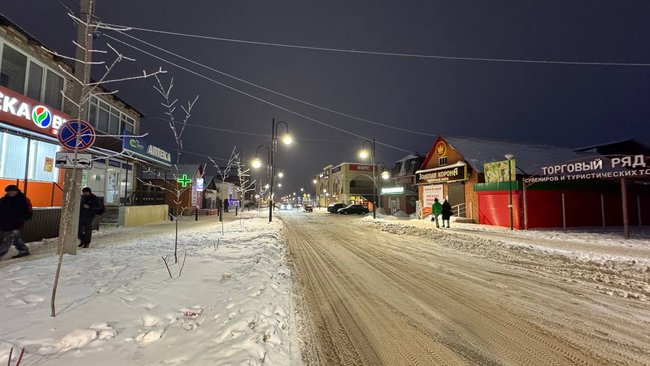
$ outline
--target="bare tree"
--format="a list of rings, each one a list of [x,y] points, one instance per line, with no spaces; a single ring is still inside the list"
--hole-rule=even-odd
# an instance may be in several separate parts
[[[107,92],[101,87],[107,84],[147,78],[166,72],[161,69],[151,73],[144,71],[142,75],[110,79],[109,77],[117,65],[124,61],[135,62],[135,59],[127,57],[107,43],[108,50],[98,50],[92,49],[92,36],[101,26],[92,20],[94,0],[86,0],[83,4],[85,17],[82,19],[70,13],[69,15],[80,29],[77,41],[72,41],[77,49],[76,57],[69,57],[44,48],[44,50],[62,58],[75,61],[75,72],[71,72],[66,68],[59,65],[60,70],[74,83],[74,97],[70,98],[61,91],[63,97],[67,103],[71,103],[77,111],[76,116],[78,120],[84,119],[84,111],[92,97],[117,93],[118,90]],[[56,316],[55,301],[66,244],[72,242],[76,236],[75,226],[78,221],[79,207],[79,194],[81,178],[80,171],[76,167],[66,172],[64,185],[65,191],[57,250],[58,258],[51,298],[51,317]],[[91,66],[104,66],[104,71],[101,77],[96,81],[90,81]],[[74,152],[76,161],[79,153],[80,136],[78,133]],[[96,54],[101,58],[97,61],[92,61],[92,56]],[[110,137],[120,137],[111,134]],[[105,134],[97,137],[106,137]]]
[[[176,146],[176,158],[172,173],[172,181],[165,177],[159,172],[149,169],[143,172],[152,176],[157,180],[161,181],[161,184],[157,184],[138,178],[143,185],[159,189],[164,192],[169,193],[173,198],[174,211],[170,214],[175,223],[174,258],[174,263],[178,263],[178,221],[188,207],[184,207],[182,198],[186,191],[191,190],[191,185],[183,187],[178,181],[181,176],[179,169],[180,159],[183,148],[183,144],[182,137],[195,105],[199,97],[198,94],[192,101],[188,101],[186,105],[181,105],[180,107],[183,113],[183,117],[179,122],[176,118],[175,113],[177,109],[178,99],[174,99],[171,95],[174,84],[172,77],[168,85],[163,85],[159,77],[155,75],[157,85],[154,85],[154,89],[158,92],[163,99],[162,106],[166,109],[165,113],[168,118],[168,124],[173,136]]]

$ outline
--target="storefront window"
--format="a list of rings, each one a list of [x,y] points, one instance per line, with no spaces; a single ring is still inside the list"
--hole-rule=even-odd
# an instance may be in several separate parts
[[[104,132],[108,132],[109,118],[109,112],[103,108],[99,108],[98,110],[97,125],[97,129],[100,131]]]
[[[27,160],[26,162],[28,139],[26,138],[6,133],[0,133],[2,137],[0,163],[0,178],[11,179],[24,179],[25,175]]]
[[[40,66],[30,61],[29,68],[29,75],[28,80],[27,91],[26,95],[31,98],[36,100],[40,100],[41,96],[42,89],[43,75],[43,68]]]
[[[2,60],[0,64],[0,85],[1,85],[22,94],[24,92],[27,63],[27,57],[14,49],[5,44],[3,48],[2,56]]]
[[[43,100],[44,103],[55,108],[60,109],[62,108],[63,97],[61,92],[64,86],[63,78],[49,70],[48,69],[47,74],[45,88],[45,92]]]
[[[28,179],[38,181],[54,182],[58,181],[58,169],[53,165],[56,157],[56,153],[59,149],[58,145],[40,141],[32,140],[30,150],[30,166]]]

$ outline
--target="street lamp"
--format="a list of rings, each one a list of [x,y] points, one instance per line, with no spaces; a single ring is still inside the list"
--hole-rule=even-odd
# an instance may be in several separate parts
[[[375,160],[376,146],[375,139],[367,140],[363,142],[362,148],[359,153],[359,157],[363,159],[370,157],[370,162],[372,166],[373,194],[373,219],[376,219],[377,195],[377,186],[376,171]],[[370,154],[368,149],[365,145],[370,145]]]
[[[312,183],[315,184],[317,184],[318,181],[315,179],[313,179]]]
[[[514,230],[514,226],[513,205],[513,198],[512,175],[512,169],[511,165],[514,158],[513,154],[508,153],[504,156],[508,161],[509,186],[509,202],[510,224],[510,230]]]
[[[272,127],[270,157],[270,175],[271,183],[269,211],[269,222],[272,222],[274,200],[273,202],[273,191],[275,174],[274,169],[274,153],[277,149],[278,141],[278,130],[281,125],[284,125],[285,129],[285,132],[282,136],[282,142],[286,145],[290,145],[293,141],[293,139],[289,132],[289,128],[287,123],[283,121],[278,121],[277,124],[274,118],[272,120]],[[277,186],[281,188],[281,183]]]
[[[283,178],[284,177],[284,173],[283,172],[279,172],[278,175],[279,178]]]
[[[390,177],[390,172],[389,172],[386,170],[384,170],[381,174],[382,179],[384,180],[388,180]]]

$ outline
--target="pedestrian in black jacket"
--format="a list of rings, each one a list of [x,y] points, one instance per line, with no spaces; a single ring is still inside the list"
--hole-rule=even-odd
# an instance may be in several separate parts
[[[18,254],[13,257],[13,259],[30,255],[29,250],[21,238],[21,230],[25,222],[31,218],[32,214],[32,209],[31,204],[25,195],[19,189],[16,185],[10,185],[5,188],[6,195],[0,199],[0,227],[3,233],[2,244],[0,244],[0,257],[4,256],[12,245],[18,250]]]
[[[448,200],[444,200],[446,201],[442,204],[442,219],[443,229],[445,226],[445,221],[447,222],[447,226],[445,227],[449,228],[450,226],[450,218],[453,214],[452,208]]]
[[[229,201],[228,199],[224,199],[223,202],[224,212],[229,212]]]
[[[82,191],[78,236],[80,242],[79,247],[88,248],[92,238],[92,224],[96,215],[101,215],[103,212],[103,203],[94,195],[89,187],[85,187]]]

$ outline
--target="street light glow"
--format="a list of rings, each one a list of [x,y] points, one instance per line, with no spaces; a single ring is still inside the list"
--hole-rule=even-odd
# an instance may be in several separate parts
[[[286,145],[291,145],[293,142],[293,138],[290,134],[286,133],[282,138],[282,142]]]
[[[382,179],[386,180],[390,178],[390,173],[386,170],[384,170],[381,175]]]
[[[367,149],[362,149],[359,153],[359,157],[362,159],[367,159],[369,155],[369,153]]]
[[[279,178],[281,178],[285,175],[284,174],[283,172],[279,172],[278,175]]]
[[[271,186],[267,183],[264,187],[267,189],[271,188],[269,187]]]
[[[313,184],[317,184],[317,180],[315,179],[311,182],[313,182]]]
[[[262,160],[257,157],[255,158],[254,158],[251,164],[253,168],[257,169],[261,167],[262,165]]]
[[[279,187],[282,187],[282,184],[280,183],[279,182],[277,186]]]
[[[304,188],[300,188],[300,191],[303,192],[304,192]]]

